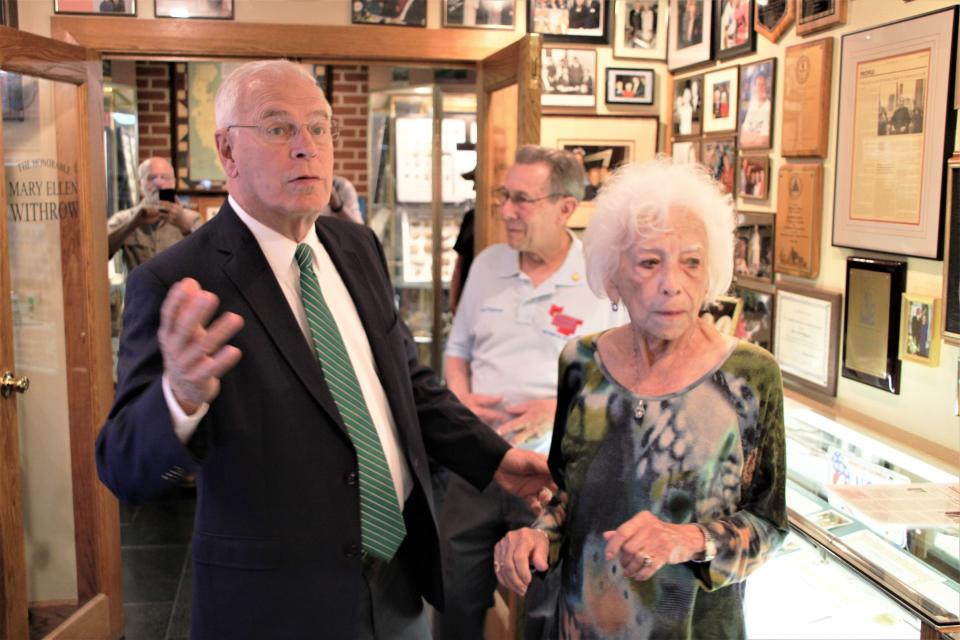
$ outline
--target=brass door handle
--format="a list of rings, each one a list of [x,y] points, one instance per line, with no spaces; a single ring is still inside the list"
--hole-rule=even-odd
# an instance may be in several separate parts
[[[25,376],[20,378],[15,378],[11,371],[5,371],[0,379],[0,394],[4,397],[8,397],[14,392],[24,393],[28,390],[30,383],[29,379]]]

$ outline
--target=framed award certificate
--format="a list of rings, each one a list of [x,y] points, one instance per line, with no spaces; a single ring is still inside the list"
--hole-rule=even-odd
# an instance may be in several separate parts
[[[801,390],[810,390],[829,396],[836,396],[841,294],[790,285],[780,282],[776,292],[773,351],[780,365],[785,383]]]

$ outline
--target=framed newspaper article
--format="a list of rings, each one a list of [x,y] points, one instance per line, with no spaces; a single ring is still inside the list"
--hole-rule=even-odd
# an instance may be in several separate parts
[[[956,51],[957,6],[844,36],[842,42],[837,147],[833,245],[941,260],[945,162],[952,151],[956,112],[948,106],[953,105],[951,66]]]

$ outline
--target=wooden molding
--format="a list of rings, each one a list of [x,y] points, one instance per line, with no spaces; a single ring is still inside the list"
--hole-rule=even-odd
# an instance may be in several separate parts
[[[51,16],[51,34],[55,39],[95,49],[105,55],[118,54],[135,56],[266,58],[292,57],[361,63],[368,62],[474,64],[522,38],[519,34],[494,30],[432,29],[414,30],[385,26],[363,25],[337,26],[246,23],[211,20],[127,20],[119,30],[115,18],[82,16]]]
[[[48,635],[44,640],[107,640],[113,637],[110,632],[109,600],[105,595],[101,594],[91,599]]]

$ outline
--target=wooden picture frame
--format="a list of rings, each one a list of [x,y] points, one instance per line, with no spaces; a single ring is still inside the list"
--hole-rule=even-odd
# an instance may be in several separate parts
[[[783,117],[781,129],[781,154],[785,157],[798,157],[803,156],[825,158],[828,152],[830,101],[833,61],[833,37],[829,37],[788,47],[785,51],[783,75]]]
[[[557,6],[549,0],[528,0],[527,5],[527,32],[542,34],[544,42],[557,42],[591,44],[607,44],[610,6],[611,0],[569,0],[569,6]]]
[[[751,54],[756,50],[756,39],[753,24],[754,0],[714,0],[715,4],[714,12],[716,27],[713,31],[713,43],[715,58],[720,61],[727,60]]]
[[[778,194],[775,239],[776,250],[774,268],[776,272],[814,279],[819,275],[820,258],[823,167],[819,164],[788,164],[782,166],[778,173]]]
[[[658,153],[659,118],[652,116],[600,116],[592,115],[576,116],[546,115],[541,118],[540,143],[544,147],[573,150],[579,147],[598,154],[598,160],[584,158],[589,180],[599,179],[599,183],[591,186],[598,188],[607,175],[615,166],[603,166],[604,157],[609,157],[609,163],[616,162],[618,156],[625,162],[640,163],[654,159]],[[576,229],[586,228],[595,207],[592,201],[579,202],[578,208],[568,221],[567,226]],[[620,156],[616,153],[608,154],[599,153],[605,148],[625,149],[625,153]],[[597,160],[601,163],[599,174],[589,172]]]
[[[614,7],[614,36],[613,41],[615,58],[666,60],[669,18],[669,0],[616,0]]]
[[[738,168],[738,185],[737,196],[744,199],[757,200],[765,200],[769,198],[770,180],[770,157],[766,155],[742,154],[740,158],[740,164]]]
[[[796,12],[797,16],[797,25],[796,30],[798,35],[804,36],[837,26],[845,24],[847,13],[847,0],[796,0],[797,4]]]
[[[774,309],[774,353],[780,365],[785,385],[804,391],[811,391],[831,397],[836,397],[842,294],[780,282],[776,290]]]
[[[705,134],[718,133],[731,133],[736,131],[739,111],[738,103],[739,93],[739,66],[732,66],[709,72],[704,75],[704,96],[703,125],[702,129]]]
[[[541,105],[545,107],[596,107],[597,49],[549,47],[544,46],[541,51]]]
[[[607,104],[652,106],[655,102],[655,95],[656,77],[653,69],[637,69],[608,67],[606,71],[605,86],[605,100]]]
[[[137,13],[137,0],[54,0],[54,13],[61,14],[96,15],[116,17],[135,17]]]
[[[735,329],[734,336],[763,348],[772,353],[774,349],[774,321],[775,291],[774,287],[756,288],[743,286],[738,283],[730,289],[731,294],[742,301],[742,307],[738,322]]]
[[[899,333],[901,316],[901,296],[905,291],[907,262],[853,256],[847,258],[846,273],[846,297],[842,375],[846,377],[897,395],[900,391]]]
[[[738,147],[743,150],[759,150],[772,148],[776,77],[776,57],[745,64],[740,66],[740,87],[738,125]]]
[[[670,0],[670,18],[667,57],[668,70],[674,73],[708,62],[712,60],[713,0]]]
[[[775,215],[770,213],[739,212],[735,234],[734,265],[734,277],[737,284],[747,283],[772,285],[774,280],[775,230]]]
[[[475,3],[464,0],[443,0],[442,12],[444,28],[469,28],[503,30],[511,30],[515,28],[516,14],[516,4],[515,0],[507,2],[500,0],[479,0]]]
[[[754,24],[755,31],[775,44],[795,19],[795,0],[766,0],[765,4],[755,3]]]
[[[901,305],[899,335],[899,356],[901,360],[907,360],[933,367],[938,367],[940,351],[941,303],[940,298],[907,293],[901,295]]]
[[[351,4],[351,24],[370,24],[426,28],[427,0],[402,0],[392,3],[385,3],[375,0],[354,0]]]
[[[673,108],[672,125],[672,133],[674,137],[700,137],[702,125],[704,78],[702,74],[681,78],[673,78],[672,83]]]
[[[950,344],[960,345],[960,154],[950,160],[947,167],[948,175],[947,198],[946,244],[943,269],[943,322],[942,333],[944,341]]]
[[[234,0],[209,0],[204,4],[199,3],[188,0],[154,0],[154,16],[158,18],[172,18],[191,19],[196,18],[230,20],[234,19]]]
[[[842,37],[839,104],[865,106],[839,110],[832,245],[942,260],[942,218],[945,162],[953,149],[956,112],[948,106],[953,104],[954,81],[950,70],[956,56],[957,6],[851,34]]]
[[[716,328],[722,335],[734,336],[739,322],[743,306],[743,301],[739,298],[727,295],[724,296],[719,296],[714,300],[706,304],[699,314],[700,317],[710,316]]]
[[[737,163],[736,148],[736,138],[727,136],[704,139],[701,144],[700,162],[707,168],[711,175],[721,186],[724,193],[734,194],[737,185],[736,178]]]

